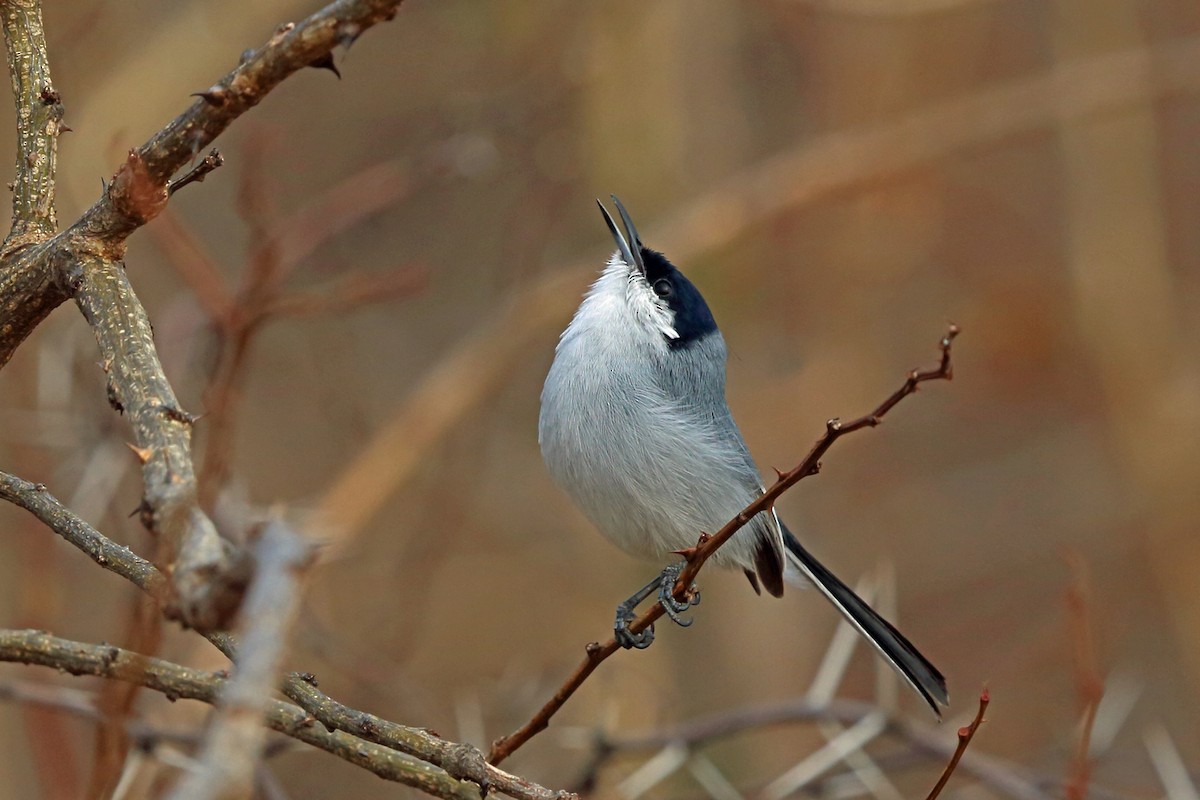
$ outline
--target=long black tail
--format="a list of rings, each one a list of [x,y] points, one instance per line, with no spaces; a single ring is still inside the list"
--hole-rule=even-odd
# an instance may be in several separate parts
[[[926,701],[940,719],[941,715],[939,705],[948,706],[949,699],[944,677],[900,632],[871,608],[848,587],[804,549],[794,536],[781,524],[784,541],[791,558],[804,575],[825,595],[842,614],[875,648],[886,660]]]

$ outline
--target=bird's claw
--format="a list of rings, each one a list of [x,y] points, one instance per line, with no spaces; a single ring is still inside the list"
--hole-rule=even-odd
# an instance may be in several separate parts
[[[617,607],[614,625],[614,637],[617,643],[624,649],[645,649],[650,646],[654,639],[654,628],[652,624],[639,633],[633,633],[628,626],[637,618],[634,609],[627,603],[623,603]]]
[[[674,588],[680,574],[684,568],[685,562],[680,562],[669,566],[662,572],[658,595],[659,601],[668,617],[679,626],[688,627],[693,623],[693,619],[681,616],[689,607],[700,604],[700,590],[693,584],[683,600],[678,600],[674,595]]]

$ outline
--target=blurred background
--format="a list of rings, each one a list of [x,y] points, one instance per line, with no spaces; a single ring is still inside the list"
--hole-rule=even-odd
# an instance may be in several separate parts
[[[1200,767],[1200,550],[1195,541],[1200,509],[1200,5],[1166,0],[793,0],[517,3],[413,0],[336,59],[342,78],[316,68],[291,78],[217,142],[227,165],[174,198],[168,213],[130,240],[127,268],[153,320],[163,361],[185,408],[213,415],[197,425],[198,458],[219,518],[233,531],[244,507],[281,506],[327,548],[311,579],[287,664],[319,675],[322,690],[351,705],[482,746],[526,720],[611,624],[613,606],[661,568],[623,555],[596,533],[544,473],[536,441],[537,400],[559,331],[613,247],[593,199],[619,194],[649,245],[668,254],[704,292],[730,345],[729,401],[761,468],[794,466],[831,417],[865,414],[918,365],[933,365],[948,321],[961,325],[953,383],[933,383],[895,409],[883,427],[847,438],[779,506],[809,547],[848,581],[892,576],[897,623],[947,675],[954,705],[936,734],[950,742],[986,682],[994,702],[974,747],[1057,782],[1070,772],[1089,669],[1078,642],[1091,620],[1096,669],[1106,680],[1094,781],[1126,796],[1163,794],[1142,737],[1165,730],[1187,764]],[[829,604],[810,591],[759,599],[740,574],[705,571],[693,628],[662,626],[651,650],[614,656],[506,767],[548,786],[571,786],[585,770],[592,734],[646,732],[711,713],[797,698],[807,691],[838,622]],[[316,2],[77,1],[45,8],[54,76],[73,132],[61,140],[58,213],[65,224],[90,204],[127,149],[144,141],[276,28],[316,10]],[[94,343],[82,317],[68,304],[45,321],[0,375],[0,468],[41,483],[110,536],[146,554],[152,546],[134,518],[141,486],[125,423],[108,408]],[[168,627],[157,637],[132,622],[145,600],[14,508],[0,508],[1,625],[135,646],[202,668],[223,665],[210,645]],[[12,701],[0,705],[0,798],[86,796],[96,725],[60,712]],[[733,785],[752,793],[825,741],[814,728],[794,725],[732,738],[707,753]],[[270,762],[293,797],[389,797],[408,792],[323,754],[298,749]],[[168,731],[197,726],[207,709],[145,692],[132,699],[135,715]],[[874,702],[876,657],[860,646],[837,693]],[[0,687],[38,683],[99,692],[99,684],[4,664]],[[648,753],[609,761],[594,790],[612,797]],[[906,794],[929,789],[941,765],[923,761],[892,776]],[[148,758],[128,796],[142,796],[177,773]],[[653,789],[656,797],[700,797],[701,788],[683,771]],[[219,324],[231,303],[262,312],[258,326]],[[934,723],[904,690],[898,703],[916,724]],[[13,153],[12,119],[0,127],[5,152]]]

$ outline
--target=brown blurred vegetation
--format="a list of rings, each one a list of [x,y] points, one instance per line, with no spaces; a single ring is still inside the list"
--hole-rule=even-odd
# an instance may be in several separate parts
[[[345,274],[423,264],[428,282],[418,296],[344,313],[284,318],[262,329],[250,354],[224,502],[367,513],[312,574],[288,665],[317,673],[322,689],[352,705],[482,746],[526,719],[609,623],[613,605],[658,569],[620,554],[598,536],[544,474],[535,440],[539,390],[558,332],[611,245],[591,198],[616,192],[631,209],[648,245],[666,251],[704,291],[730,344],[729,401],[762,468],[791,466],[832,416],[856,416],[887,395],[909,367],[930,362],[947,319],[962,325],[954,383],[931,385],[876,430],[844,440],[781,507],[812,548],[850,581],[884,561],[896,568],[900,625],[948,675],[957,715],[969,715],[982,682],[992,689],[990,721],[972,746],[1052,774],[1065,773],[1080,713],[1067,602],[1069,553],[1088,564],[1101,672],[1141,695],[1094,779],[1128,792],[1160,792],[1142,745],[1142,729],[1161,720],[1190,765],[1200,764],[1200,547],[1200,364],[1200,5],[1162,0],[991,0],[522,3],[410,0],[393,22],[369,33],[338,61],[344,79],[316,70],[287,82],[219,141],[227,166],[172,200],[171,211],[235,286],[259,239],[240,211],[238,183],[257,158],[261,213],[278,221],[320,201],[346,177],[387,161],[403,189],[347,231],[323,238],[286,279],[292,288],[323,286]],[[655,647],[608,661],[550,727],[506,766],[550,786],[570,784],[585,759],[588,729],[637,730],[804,692],[837,619],[819,596],[795,591],[779,602],[753,596],[740,575],[708,573],[693,629],[662,628]],[[74,219],[128,147],[145,139],[283,20],[307,14],[316,4],[81,0],[44,9],[55,76],[75,137],[62,140],[59,218]],[[108,409],[92,336],[77,313],[64,307],[39,328],[0,376],[0,467],[45,485],[109,536],[144,551],[147,535],[129,518],[141,490],[121,421]],[[15,509],[0,508],[0,614],[5,624],[128,646],[130,610],[146,601]],[[127,266],[154,322],[161,355],[185,408],[201,412],[217,342],[161,221],[131,241]],[[85,784],[93,753],[91,724],[12,704],[0,706],[0,797],[69,797]],[[383,797],[403,791],[320,754],[299,751],[272,761],[293,797]],[[713,754],[727,776],[754,787],[821,741],[809,728],[786,728],[736,740]],[[208,644],[170,629],[158,650],[164,657],[204,667],[222,663]],[[205,711],[141,693],[138,713],[169,728],[200,719]],[[843,692],[871,697],[874,656],[858,653]],[[30,668],[5,666],[0,680],[49,680]],[[377,453],[366,474],[340,484],[355,459]],[[661,796],[695,796],[694,784],[667,782]]]

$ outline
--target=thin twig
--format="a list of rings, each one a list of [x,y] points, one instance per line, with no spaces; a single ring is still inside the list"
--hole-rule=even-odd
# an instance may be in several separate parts
[[[217,149],[213,148],[202,160],[180,178],[168,181],[168,196],[172,195],[177,191],[194,182],[203,182],[207,175],[224,164],[224,158]]]
[[[108,645],[97,645],[62,639],[40,631],[0,630],[0,660],[48,667],[74,675],[87,675],[132,682],[175,699],[193,699],[212,705],[218,704],[230,680],[217,673],[203,672],[156,658],[151,658]],[[271,729],[331,753],[389,780],[397,781],[448,800],[479,800],[479,794],[473,785],[454,779],[437,767],[340,731],[330,731],[318,724],[301,708],[278,700],[267,700],[265,722]]]
[[[29,511],[52,531],[93,560],[96,564],[124,578],[160,602],[165,602],[166,580],[152,563],[142,558],[125,546],[116,544],[68,509],[50,493],[45,485],[37,484],[0,471],[0,498]]]
[[[985,720],[984,715],[990,700],[989,692],[986,688],[980,693],[978,709],[976,715],[970,724],[958,730],[958,743],[955,750],[938,781],[927,796],[926,800],[936,800],[954,772],[979,727]]]
[[[890,410],[908,395],[913,394],[921,383],[933,380],[948,380],[952,378],[951,355],[952,342],[960,330],[952,324],[939,343],[941,356],[938,366],[924,371],[914,370],[910,372],[904,384],[870,413],[845,423],[836,418],[828,421],[825,432],[797,467],[786,473],[780,473],[776,482],[714,535],[702,534],[697,545],[681,553],[687,562],[674,589],[676,598],[685,597],[700,569],[711,556],[740,529],[758,514],[770,510],[780,495],[801,480],[817,473],[820,468],[820,459],[839,438],[855,431],[878,425]],[[499,764],[531,738],[548,727],[550,720],[601,663],[620,649],[614,637],[603,644],[593,643],[586,645],[586,657],[554,694],[524,726],[492,743],[488,763]],[[635,634],[649,627],[665,613],[661,603],[656,603],[628,627]]]
[[[266,44],[244,56],[239,65],[207,89],[196,93],[199,99],[145,143],[131,152],[99,198],[73,225],[42,244],[19,251],[18,255],[0,264],[0,295],[17,311],[0,326],[0,367],[8,362],[16,348],[51,311],[69,297],[62,272],[83,255],[115,263],[124,257],[127,237],[161,212],[168,198],[168,181],[236,120],[291,75],[327,58],[337,46],[349,47],[367,28],[394,17],[402,0],[336,0],[301,22],[284,24]]]
[[[488,764],[476,748],[442,739],[425,730],[401,725],[341,704],[316,688],[316,678],[306,673],[292,673],[283,680],[281,688],[287,696],[304,708],[308,727],[318,720],[326,729],[341,731],[361,743],[365,740],[433,764],[460,779],[485,786],[520,800],[572,800],[572,793],[552,790]],[[0,499],[8,500],[30,511],[65,540],[90,556],[99,565],[125,578],[152,596],[161,596],[166,586],[165,579],[154,566],[122,546],[117,545],[62,505],[43,486],[0,472]],[[235,637],[225,633],[209,633],[205,637],[232,660],[237,660],[238,652]],[[372,770],[377,769],[338,752],[341,757]]]

